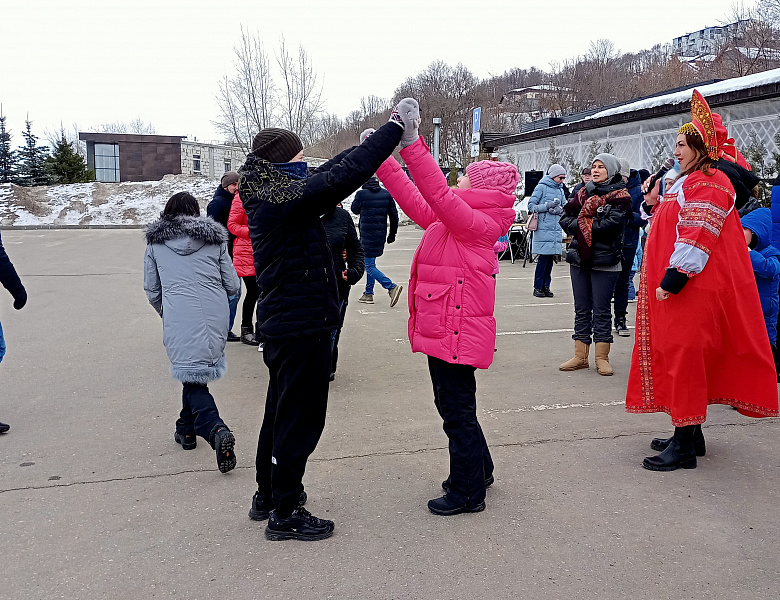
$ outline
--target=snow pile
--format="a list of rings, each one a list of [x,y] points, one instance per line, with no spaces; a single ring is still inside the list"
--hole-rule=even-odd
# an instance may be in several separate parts
[[[162,180],[149,182],[91,183],[36,187],[32,188],[22,187],[11,184],[0,184],[0,226],[84,226],[94,225],[109,226],[122,225],[129,226],[143,226],[158,218],[167,200],[175,193],[187,191],[197,198],[204,214],[206,207],[220,181],[203,177],[179,175],[167,175]],[[354,198],[354,193],[343,201],[343,207],[348,211]],[[399,208],[400,223],[411,222]],[[358,217],[353,214],[353,218],[357,224]]]

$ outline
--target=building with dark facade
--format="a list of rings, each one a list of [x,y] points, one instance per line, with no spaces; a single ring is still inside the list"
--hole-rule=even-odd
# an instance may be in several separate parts
[[[182,141],[186,136],[171,136],[105,133],[80,133],[78,138],[86,143],[88,168],[95,170],[97,182],[152,181],[159,180],[167,174],[182,174]]]

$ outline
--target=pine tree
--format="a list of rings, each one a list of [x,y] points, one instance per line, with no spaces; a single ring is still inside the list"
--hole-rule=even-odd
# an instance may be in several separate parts
[[[28,118],[25,122],[25,131],[21,132],[25,140],[25,146],[20,146],[17,152],[18,162],[16,172],[16,183],[25,186],[32,186],[47,185],[49,182],[49,177],[45,168],[45,161],[48,155],[49,149],[45,146],[38,146],[37,142],[38,138],[33,134],[31,129],[32,123]]]
[[[10,142],[11,138],[11,134],[6,129],[6,118],[2,113],[2,108],[0,105],[0,183],[7,183],[11,181],[13,173],[13,168],[15,160],[14,152],[11,148]]]
[[[94,171],[87,169],[87,166],[83,158],[73,150],[71,143],[66,138],[64,128],[61,131],[61,137],[54,149],[52,154],[45,159],[45,168],[49,176],[52,183],[64,184],[77,183],[83,183],[96,180]]]

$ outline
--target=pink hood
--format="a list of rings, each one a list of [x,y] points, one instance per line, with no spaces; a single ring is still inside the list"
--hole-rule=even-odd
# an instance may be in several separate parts
[[[451,189],[421,137],[417,142],[402,150],[401,155],[417,185],[408,178],[394,158],[387,159],[376,174],[406,214],[425,230],[411,266],[408,301],[410,314],[408,329],[412,350],[453,363],[488,369],[493,359],[496,335],[496,323],[494,318],[495,280],[492,276],[495,262],[494,244],[509,228],[515,217],[513,208],[514,196],[494,190],[478,189]]]

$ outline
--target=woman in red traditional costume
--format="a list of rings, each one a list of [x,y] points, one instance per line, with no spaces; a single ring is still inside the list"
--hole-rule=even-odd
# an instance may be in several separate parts
[[[708,404],[728,404],[749,417],[778,416],[778,391],[771,351],[764,327],[760,302],[742,229],[734,204],[734,189],[725,174],[711,165],[734,147],[718,148],[718,141],[727,137],[719,119],[717,127],[705,99],[695,90],[691,103],[692,122],[685,124],[678,133],[675,154],[681,166],[681,175],[658,203],[658,186],[646,193],[647,211],[652,207],[652,224],[642,266],[636,324],[636,337],[626,398],[626,411],[634,413],[665,412],[671,416],[675,430],[673,438],[652,440],[651,447],[662,453],[644,459],[644,468],[663,471],[696,467],[696,457],[706,453],[701,425],[706,419]]]

